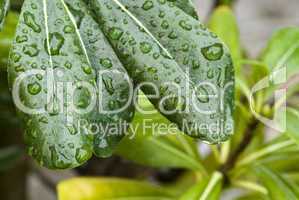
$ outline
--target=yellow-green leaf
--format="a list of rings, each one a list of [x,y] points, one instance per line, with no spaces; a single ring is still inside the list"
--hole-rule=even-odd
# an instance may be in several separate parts
[[[218,200],[220,197],[222,187],[222,183],[223,177],[221,173],[217,172],[215,172],[211,177],[210,179],[202,180],[202,181],[191,188],[184,194],[178,199],[182,200]]]
[[[111,178],[77,178],[61,182],[58,186],[58,199],[61,200],[170,200],[174,199],[172,195],[164,189],[157,186],[142,182],[123,179]]]

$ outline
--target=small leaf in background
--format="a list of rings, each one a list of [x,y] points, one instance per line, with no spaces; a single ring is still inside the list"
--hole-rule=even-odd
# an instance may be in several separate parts
[[[58,199],[61,200],[108,200],[119,199],[128,200],[132,199],[141,200],[174,200],[173,195],[166,190],[157,186],[152,185],[148,183],[129,180],[124,179],[104,178],[77,178],[61,182],[58,186]]]
[[[249,193],[251,194],[246,194],[243,196],[237,198],[234,200],[270,200],[269,197],[258,193]]]
[[[286,134],[297,143],[298,146],[299,144],[299,111],[295,109],[289,108],[288,107],[286,114]]]
[[[14,127],[20,123],[17,117],[16,118],[15,106],[14,106],[8,86],[7,75],[7,66],[9,51],[10,48],[14,38],[15,29],[17,25],[18,19],[19,16],[15,13],[13,12],[9,12],[7,16],[5,21],[5,25],[2,31],[0,31],[0,108],[1,112],[0,119],[0,126],[6,126]]]
[[[129,134],[121,141],[115,153],[123,157],[141,164],[156,167],[172,167],[185,168],[204,171],[204,169],[198,157],[196,142],[186,136],[180,131],[178,130],[176,126],[155,110],[155,109],[145,96],[140,96],[139,101],[139,106],[142,110],[155,111],[155,114],[143,114],[140,112],[136,112],[134,119],[132,123],[132,128],[129,129]]]
[[[283,87],[288,89],[288,93],[298,91],[298,84],[299,62],[299,42],[298,44],[299,36],[299,27],[290,27],[288,28],[284,28],[274,33],[272,37],[269,41],[261,56],[261,61],[265,63],[269,68],[270,71],[273,72],[286,66],[286,75],[287,81]],[[268,96],[272,95],[274,90],[277,86],[273,86],[268,92]],[[280,77],[275,76],[279,79]],[[280,78],[285,78],[284,76]]]
[[[11,46],[13,42],[15,31],[18,21],[18,19],[19,15],[13,12],[9,12],[7,16],[5,21],[5,25],[3,29],[0,33],[0,72],[7,72],[7,67],[9,51]]]
[[[9,0],[0,0],[0,32],[3,27],[6,15],[8,11],[9,7],[10,0],[9,2]]]
[[[278,31],[274,33],[272,37],[269,41],[266,47],[261,56],[261,60],[266,63],[270,70],[274,70],[286,66],[287,70],[288,77],[295,74],[299,72],[299,42],[298,44],[299,36],[299,27],[288,27],[290,28],[285,28]]]
[[[242,58],[242,50],[240,42],[240,37],[239,28],[237,22],[237,20],[231,8],[227,6],[218,6],[213,12],[210,18],[209,23],[209,28],[219,36],[229,48],[231,53],[235,68],[237,74],[239,74],[241,69],[241,64],[240,62]]]
[[[280,175],[273,171],[261,165],[259,165],[253,168],[256,175],[261,182],[267,189],[269,193],[270,198],[273,200],[280,200],[284,199],[291,200],[296,200],[299,198],[298,191],[299,191],[296,185],[290,182],[285,179]]]
[[[214,172],[211,176],[211,178],[210,179],[202,180],[202,181],[191,188],[184,194],[178,199],[182,200],[217,200],[219,199],[221,194],[223,177],[221,173],[218,172]]]
[[[17,147],[11,146],[13,147],[9,147],[0,149],[0,172],[3,172],[9,169],[14,167],[15,164],[19,161],[21,157],[23,152],[22,151],[19,147]]]

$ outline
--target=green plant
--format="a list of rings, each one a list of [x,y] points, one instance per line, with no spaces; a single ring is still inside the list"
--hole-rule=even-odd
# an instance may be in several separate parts
[[[127,199],[179,200],[212,199],[219,199],[223,191],[235,188],[243,189],[242,195],[236,199],[299,199],[298,176],[298,150],[299,135],[298,86],[299,46],[297,42],[299,38],[299,29],[295,27],[284,28],[275,33],[260,56],[254,60],[247,58],[240,42],[237,22],[231,9],[227,6],[218,6],[212,13],[208,25],[213,32],[208,31],[199,21],[191,0],[142,0],[138,1],[126,0],[69,0],[37,1],[25,0],[10,57],[9,67],[10,85],[22,73],[31,69],[45,66],[55,70],[63,66],[67,68],[65,77],[56,77],[58,81],[88,81],[93,84],[99,81],[96,72],[104,68],[122,70],[131,77],[136,85],[145,81],[157,84],[162,95],[158,100],[150,97],[156,92],[149,87],[140,88],[137,105],[143,110],[156,112],[147,114],[130,106],[123,113],[112,116],[89,113],[82,116],[71,113],[75,122],[83,118],[109,127],[115,117],[131,123],[125,130],[127,136],[106,138],[98,135],[77,134],[77,128],[64,126],[69,113],[55,113],[55,105],[50,105],[52,113],[33,115],[21,114],[26,126],[25,137],[29,152],[40,164],[49,168],[60,169],[77,167],[87,161],[94,152],[97,156],[106,157],[113,153],[143,165],[159,168],[184,168],[186,175],[173,185],[162,185],[156,186],[145,182],[111,178],[78,178],[62,182],[58,186],[58,195],[60,200]],[[175,108],[181,109],[189,105],[177,100],[175,88],[163,88],[163,83],[170,81],[177,82],[182,90],[187,90],[183,83],[191,82],[191,92],[186,94],[183,99],[189,99],[195,85],[208,79],[221,88],[227,83],[236,81],[236,88],[226,92],[224,100],[225,110],[220,110],[219,105],[205,96],[199,96],[199,101],[203,104],[202,108],[217,109],[217,115],[206,117],[198,113],[162,115],[159,109],[159,101],[164,97],[163,92],[172,97],[166,101],[168,110]],[[23,83],[21,90],[22,103],[33,106],[44,106],[47,82],[39,75]],[[211,123],[223,119],[225,124],[232,123],[233,109],[235,128],[233,136],[230,130],[219,135],[211,135],[207,132],[193,132],[183,131],[182,119]],[[122,77],[111,74],[108,80],[100,78],[106,87],[103,91],[103,106],[116,105],[112,100],[118,100],[121,94],[128,100],[129,90]],[[275,123],[282,126],[284,110],[286,114],[286,130],[272,139],[267,138],[268,127],[256,116],[275,117]],[[81,88],[75,96],[75,104],[85,108],[88,103],[89,92]],[[196,138],[209,142],[210,152],[206,155],[199,153]],[[252,90],[260,80],[266,77],[270,85],[252,95]],[[278,100],[274,99],[276,91],[287,87],[286,97],[280,95]],[[157,123],[170,127],[174,121],[178,125],[169,130],[156,128]],[[277,72],[286,75],[286,80],[277,80]],[[72,67],[65,62],[70,60],[74,63]],[[186,76],[186,68],[191,71],[190,76]],[[194,92],[205,93],[205,88]],[[162,62],[165,68],[157,68]],[[58,30],[64,30],[63,36]],[[222,39],[227,47],[216,36]],[[205,69],[204,73],[198,69]],[[233,70],[231,58],[234,64]]]

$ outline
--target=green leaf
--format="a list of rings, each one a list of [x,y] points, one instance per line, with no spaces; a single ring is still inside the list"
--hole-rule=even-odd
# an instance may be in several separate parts
[[[212,15],[209,21],[209,25],[210,29],[214,32],[223,40],[230,50],[234,64],[235,68],[237,74],[239,74],[241,70],[241,61],[243,56],[242,55],[242,50],[240,42],[240,35],[236,17],[230,7],[226,6],[219,6],[212,14]]]
[[[247,154],[244,154],[237,163],[237,167],[247,165],[256,164],[253,162],[276,153],[277,152],[288,148],[294,145],[294,142],[289,140],[281,140],[283,141],[279,141],[267,144],[261,148],[256,150],[251,153]]]
[[[192,0],[174,0],[176,1],[171,0],[173,1],[169,0],[171,1],[167,0],[171,3],[172,1],[177,7],[181,9],[188,14],[196,19],[198,19],[198,16],[197,11],[194,4]]]
[[[299,111],[295,109],[289,108],[288,107],[286,114],[286,134],[292,139],[299,145],[299,122],[298,124],[299,118]]]
[[[278,31],[273,34],[272,38],[271,38],[262,54],[261,59],[269,68],[271,72],[273,72],[284,67],[286,68],[286,77],[288,81],[283,87],[287,87],[289,95],[294,92],[298,90],[298,84],[292,85],[292,79],[298,74],[299,70],[299,47],[298,43],[299,35],[299,27],[288,27],[290,28],[285,28]],[[268,92],[268,95],[272,95],[275,88],[272,87]],[[276,79],[280,78],[281,79],[285,77],[277,77]]]
[[[286,180],[278,174],[263,166],[260,165],[254,168],[255,173],[259,179],[268,190],[271,199],[276,200],[286,199],[290,200],[294,199],[294,200],[299,198],[298,194],[299,190],[294,190],[294,185]]]
[[[9,5],[10,1],[8,0],[0,0],[0,32],[3,27],[6,15],[9,8]]]
[[[267,64],[270,70],[271,69],[272,70],[285,66],[287,67],[287,71],[288,77],[296,73],[298,73],[299,55],[298,57],[299,51],[299,46],[297,42],[299,38],[299,28],[295,27],[288,27],[290,28],[285,28],[280,30],[273,34],[273,35],[263,53],[261,57],[261,60]]]
[[[294,171],[295,172],[299,170],[299,168],[298,164],[299,160],[298,151],[293,151],[295,152],[290,151],[292,152],[277,152],[261,160],[260,159],[261,164],[262,164],[273,170],[286,172],[290,172]]]
[[[19,161],[22,154],[22,152],[20,148],[12,146],[13,147],[9,147],[1,149],[0,150],[0,172],[6,171],[7,170],[13,167]]]
[[[139,101],[139,106],[142,110],[153,111],[156,113],[150,114],[144,114],[137,111],[128,134],[121,142],[118,147],[116,153],[127,159],[131,160],[144,165],[155,167],[170,167],[185,168],[204,172],[205,170],[198,158],[196,143],[185,136],[177,129],[175,125],[170,122],[163,116],[157,112],[151,103],[147,100],[145,96],[140,96]]]
[[[105,157],[111,155],[114,147],[121,138],[122,134],[113,135],[104,131],[95,133],[89,129],[91,123],[109,129],[102,129],[109,131],[110,126],[116,123],[115,119],[132,120],[132,110],[131,106],[117,115],[108,115],[100,113],[95,105],[90,112],[83,114],[76,112],[71,105],[72,101],[75,107],[81,111],[89,106],[89,99],[94,100],[95,91],[89,91],[84,87],[77,88],[79,83],[89,83],[96,89],[96,83],[107,82],[101,91],[102,99],[101,104],[103,108],[112,110],[111,104],[122,106],[124,102],[119,102],[120,94],[124,101],[129,95],[129,87],[124,77],[126,73],[121,64],[95,22],[87,12],[85,5],[81,1],[47,0],[40,1],[26,0],[23,5],[15,40],[10,55],[9,75],[11,87],[16,79],[38,69],[37,73],[25,78],[20,85],[20,91],[13,90],[14,95],[19,96],[22,104],[31,109],[42,109],[41,113],[31,115],[20,113],[26,127],[25,139],[27,144],[29,154],[33,156],[40,164],[48,168],[61,169],[77,167],[88,160],[91,156],[93,150],[98,156]],[[57,82],[68,84],[75,88],[73,99],[69,99],[71,89],[67,89],[67,94],[57,91]],[[96,73],[101,70],[109,70],[102,77]],[[86,120],[83,125],[80,120]],[[120,73],[114,74],[115,69]],[[95,134],[94,139],[91,133]],[[101,62],[103,58],[106,62]]]
[[[14,127],[19,124],[19,122],[16,116],[15,110],[8,86],[7,79],[7,66],[9,50],[11,45],[13,41],[15,30],[17,23],[18,16],[16,13],[10,12],[9,12],[6,19],[4,28],[0,33],[0,108],[1,112],[0,119],[0,125],[3,126],[14,126]]]
[[[144,182],[135,181],[123,179],[109,178],[77,178],[61,182],[58,186],[58,199],[61,200],[124,200],[170,200],[174,199],[172,195],[164,189]]]
[[[217,172],[215,172],[211,177],[210,179],[204,180],[197,184],[191,188],[184,194],[178,199],[182,200],[216,200],[220,199],[220,196],[222,188],[222,181],[223,177],[221,173]]]
[[[107,1],[92,0],[91,4],[103,31],[124,64],[128,72],[137,84],[144,82],[153,84],[159,89],[160,98],[156,99],[150,99],[157,109],[161,112],[171,121],[178,124],[179,128],[191,136],[199,138],[210,143],[218,143],[227,140],[232,133],[234,96],[233,81],[234,75],[234,71],[229,51],[216,35],[208,30],[199,22],[178,8],[173,6],[171,2],[141,0],[143,1],[119,0]],[[206,85],[200,87],[199,84],[204,82],[214,86],[218,92],[228,85],[223,98],[223,108],[219,103],[219,99],[211,99],[207,94],[217,93]],[[203,127],[200,131],[193,128],[199,124],[208,125],[215,124],[220,121],[223,122],[224,131],[213,131]],[[143,92],[147,95],[155,93],[152,87],[147,86],[142,88]],[[201,112],[196,107],[200,108],[202,111],[207,109],[215,111],[213,115]],[[165,110],[175,112],[165,113],[161,108],[161,104]],[[190,125],[192,130],[186,130],[186,124]],[[173,87],[168,85],[170,83],[178,83]],[[191,99],[195,100],[192,102],[188,101]],[[190,88],[185,86],[190,84]]]
[[[270,198],[268,196],[259,194],[260,193],[249,193],[251,194],[247,194],[243,196],[237,198],[236,200],[254,200],[252,199],[257,200],[270,200]]]
[[[7,64],[8,60],[9,50],[13,41],[14,36],[16,27],[18,22],[18,17],[19,17],[16,13],[10,12],[9,12],[7,16],[5,21],[5,25],[3,29],[0,33],[0,71],[6,72],[7,70]]]

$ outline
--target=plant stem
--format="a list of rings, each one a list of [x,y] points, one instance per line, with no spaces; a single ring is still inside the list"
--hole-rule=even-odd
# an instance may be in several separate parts
[[[259,124],[259,122],[258,120],[254,118],[248,126],[244,134],[244,136],[238,147],[236,149],[230,156],[224,164],[220,167],[220,171],[226,176],[228,172],[229,171],[234,167],[239,157],[245,150],[252,140],[254,136],[253,134],[252,134]]]

